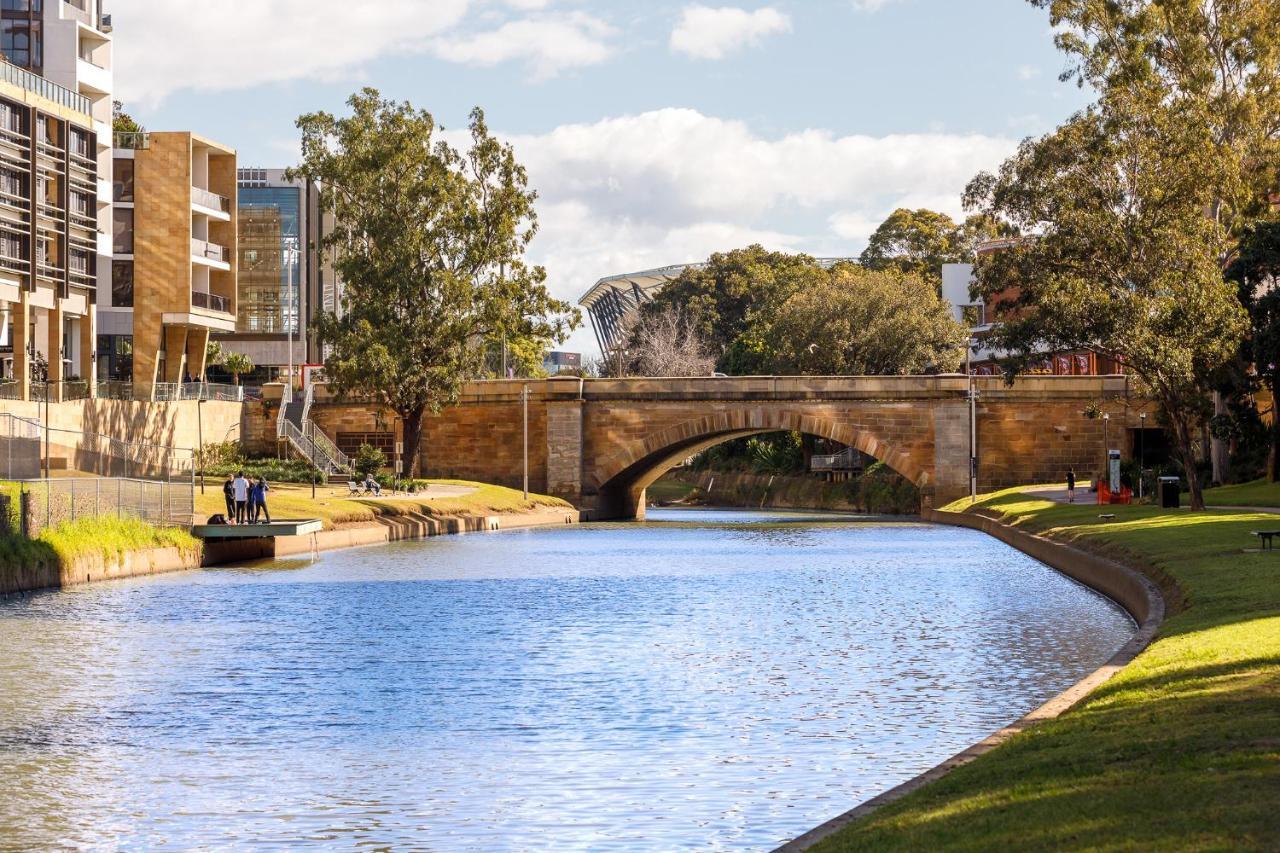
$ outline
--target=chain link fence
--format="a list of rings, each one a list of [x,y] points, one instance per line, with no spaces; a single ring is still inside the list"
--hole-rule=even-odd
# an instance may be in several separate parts
[[[6,514],[12,525],[16,515],[17,529],[28,538],[38,537],[43,531],[77,519],[105,517],[137,518],[159,526],[190,526],[194,513],[194,484],[191,480],[171,482],[101,477],[97,478],[64,478],[17,481],[17,507],[10,507]],[[12,501],[13,493],[11,488],[3,497]]]

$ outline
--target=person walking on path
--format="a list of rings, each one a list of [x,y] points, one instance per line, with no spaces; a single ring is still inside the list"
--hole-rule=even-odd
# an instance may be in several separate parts
[[[248,519],[248,501],[249,483],[242,470],[236,476],[233,482],[234,497],[236,506],[235,515],[237,524],[244,524]]]
[[[259,476],[250,488],[250,498],[253,524],[259,523],[260,519],[265,519],[265,523],[270,524],[271,520],[267,504],[266,497],[269,487],[264,477]]]
[[[1068,503],[1074,503],[1076,481],[1076,477],[1073,469],[1069,467],[1067,474],[1067,481]]]
[[[231,475],[228,474],[222,488],[226,507],[226,515],[227,523],[231,524],[235,524],[235,503],[233,479]]]

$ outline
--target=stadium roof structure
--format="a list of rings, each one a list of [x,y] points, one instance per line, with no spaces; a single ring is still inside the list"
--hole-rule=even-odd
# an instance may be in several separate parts
[[[643,303],[651,300],[655,294],[686,270],[705,268],[708,264],[701,262],[671,265],[643,271],[609,276],[599,279],[580,299],[578,304],[587,309],[602,355],[622,346],[626,326]],[[817,258],[821,267],[830,268],[840,263],[857,263],[859,259],[850,257]]]

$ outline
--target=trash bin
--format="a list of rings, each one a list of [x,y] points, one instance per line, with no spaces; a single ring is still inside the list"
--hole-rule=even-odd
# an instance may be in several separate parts
[[[1180,477],[1158,477],[1158,489],[1162,508],[1180,508]]]

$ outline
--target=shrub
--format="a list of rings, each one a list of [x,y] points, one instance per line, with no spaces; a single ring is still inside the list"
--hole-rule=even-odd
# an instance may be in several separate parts
[[[378,472],[387,465],[386,453],[366,443],[360,445],[352,462],[354,468],[359,477],[363,478]]]

